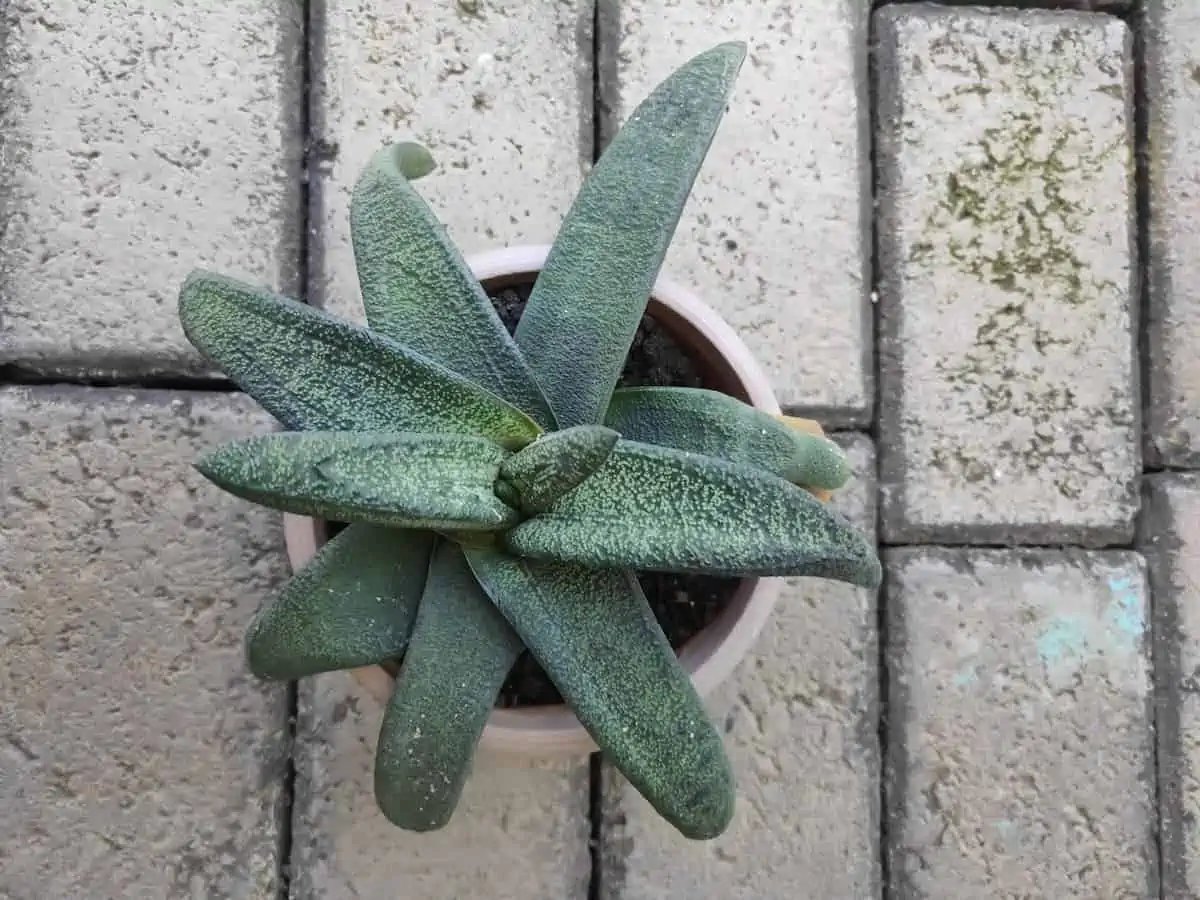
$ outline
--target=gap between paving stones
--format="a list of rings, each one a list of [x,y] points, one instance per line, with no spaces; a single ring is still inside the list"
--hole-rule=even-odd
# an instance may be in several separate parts
[[[299,214],[301,234],[297,250],[297,268],[298,278],[296,298],[307,305],[310,283],[311,259],[314,243],[312,229],[314,195],[311,176],[314,162],[312,93],[315,56],[320,50],[318,19],[322,15],[324,0],[301,0],[301,70],[299,131],[304,141],[301,163],[300,208]],[[297,775],[296,754],[298,734],[300,682],[289,681],[286,688],[287,718],[286,723],[288,748],[281,799],[278,851],[279,880],[279,900],[288,900],[292,896],[294,835]]]

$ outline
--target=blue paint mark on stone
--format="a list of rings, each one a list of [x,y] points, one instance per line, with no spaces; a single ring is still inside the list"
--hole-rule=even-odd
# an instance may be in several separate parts
[[[1105,614],[1106,621],[1122,644],[1122,649],[1132,652],[1136,650],[1145,633],[1146,625],[1142,601],[1133,579],[1128,577],[1109,578],[1109,588],[1114,601]]]
[[[953,680],[955,685],[959,687],[966,687],[978,682],[978,672],[975,664],[968,663],[961,668],[956,674]]]
[[[1052,618],[1037,639],[1037,649],[1043,663],[1048,667],[1057,667],[1071,660],[1082,658],[1088,643],[1085,624],[1076,618],[1056,616]]]

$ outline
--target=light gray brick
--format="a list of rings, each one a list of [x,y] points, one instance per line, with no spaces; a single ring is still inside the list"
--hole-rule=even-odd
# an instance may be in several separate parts
[[[218,491],[189,466],[192,459],[220,443],[269,430],[269,418],[239,394],[178,394],[47,387],[0,389],[0,485],[4,486],[0,527],[0,882],[0,896],[16,898],[219,897],[274,900],[278,887],[281,800],[288,741],[286,688],[253,680],[243,664],[242,633],[259,602],[280,585],[287,572],[279,516]]]
[[[1156,697],[1160,810],[1164,898],[1188,898],[1200,896],[1200,833],[1195,826],[1200,819],[1200,474],[1163,474],[1148,479],[1140,548],[1147,558],[1154,606]]]
[[[1200,356],[1195,352],[1200,343],[1200,177],[1196,167],[1200,146],[1196,123],[1200,115],[1200,64],[1194,50],[1200,39],[1200,12],[1191,0],[1147,0],[1143,21],[1146,53],[1150,191],[1149,272],[1147,456],[1159,465],[1200,467]]]
[[[318,151],[325,155],[313,173],[315,248],[310,289],[313,301],[343,316],[361,321],[363,314],[349,231],[350,193],[365,164],[382,145],[399,140],[417,140],[428,147],[440,167],[417,185],[462,252],[467,255],[508,245],[551,243],[592,159],[591,1],[587,0],[448,0],[436,3],[397,3],[384,0],[324,4],[318,29],[313,110]]]
[[[433,900],[586,900],[591,866],[588,851],[588,768],[586,759],[531,764],[480,754],[455,814],[445,829],[421,834],[403,831],[388,823],[376,806],[373,793],[374,754],[383,710],[347,673],[333,673],[306,680],[301,684],[291,896],[299,900],[350,897],[372,900],[405,896]]]
[[[1117,543],[1132,540],[1140,463],[1135,323],[1130,29],[1120,20],[1099,14],[899,5],[878,12],[881,297],[881,480],[884,538],[889,542]]]
[[[692,0],[605,0],[602,11],[618,6],[614,23],[605,31],[601,57],[613,71],[602,71],[608,103],[616,106],[620,122],[671,70],[714,44],[733,39],[747,40],[749,49],[726,115],[699,176],[666,260],[663,272],[692,288],[736,329],[773,380],[781,405],[811,414],[827,426],[867,423],[873,406],[872,315],[869,300],[869,160],[867,147],[866,34],[868,3],[857,0],[750,0],[734,3],[698,4]]]
[[[98,376],[176,373],[212,374],[188,344],[177,321],[176,298],[189,270],[204,266],[275,288],[297,290],[301,204],[303,5],[299,0],[236,0],[212,4],[164,3],[157,0],[97,0],[89,3],[18,0],[0,7],[4,48],[0,58],[0,361],[40,372]]]
[[[1009,897],[1157,897],[1150,651],[1145,563],[1138,554],[1125,551],[954,550],[906,548],[886,554],[888,593],[886,642],[888,674],[887,798],[889,871],[895,896],[928,900]]]
[[[715,721],[721,723],[738,782],[738,805],[729,831],[713,842],[688,842],[658,816],[646,801],[612,767],[604,767],[605,802],[601,886],[605,900],[708,897],[736,900],[769,900],[773,898],[874,898],[879,896],[878,669],[875,593],[832,582],[790,578],[755,652],[709,702]],[[874,452],[870,440],[861,436],[837,436],[856,472],[855,480],[832,502],[861,527],[874,531]]]
[[[990,5],[1000,6],[1013,9],[1028,10],[1066,9],[1077,11],[1117,13],[1125,12],[1132,8],[1134,0],[1004,0],[1000,3],[990,4],[985,0],[940,0],[939,5],[950,6],[969,6],[976,7]]]

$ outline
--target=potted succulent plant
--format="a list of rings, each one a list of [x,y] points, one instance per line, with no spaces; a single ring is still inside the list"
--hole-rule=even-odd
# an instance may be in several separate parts
[[[815,495],[845,483],[847,466],[836,446],[729,393],[702,385],[619,387],[646,312],[665,253],[744,58],[744,46],[731,42],[699,55],[671,75],[640,105],[590,173],[553,244],[514,291],[468,266],[411,184],[434,168],[428,153],[412,143],[387,146],[374,157],[357,184],[351,211],[353,240],[367,328],[217,274],[193,272],[180,291],[180,319],[192,344],[281,422],[285,430],[229,444],[207,454],[196,466],[214,483],[241,498],[340,527],[262,609],[247,632],[248,666],[262,678],[293,679],[328,671],[393,665],[375,762],[375,800],[391,822],[419,832],[444,826],[454,811],[482,733],[518,660],[526,650],[592,739],[656,809],[687,838],[710,839],[728,827],[735,801],[734,777],[718,733],[642,587],[649,576],[745,579],[801,574],[875,587],[881,566],[870,542]],[[732,370],[728,358],[701,365],[709,374]],[[671,304],[657,297],[659,316],[670,320]]]

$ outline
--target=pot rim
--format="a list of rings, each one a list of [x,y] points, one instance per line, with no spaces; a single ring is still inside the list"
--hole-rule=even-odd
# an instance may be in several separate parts
[[[682,285],[662,275],[655,282],[647,310],[678,338],[681,329],[689,350],[702,356],[710,367],[724,371],[719,379],[727,382],[728,391],[770,415],[782,413],[770,382],[749,349],[719,314]],[[687,641],[677,654],[700,697],[706,697],[729,676],[754,645],[772,613],[779,594],[782,578],[741,578],[732,598],[715,620]],[[508,755],[532,756],[585,755],[599,749],[567,705],[511,709],[494,709],[480,739],[479,750]],[[550,251],[550,245],[516,245],[473,255],[466,260],[480,282],[515,281],[540,271]],[[316,551],[324,539],[324,527],[320,520],[284,513],[285,544],[293,571],[298,571]],[[380,704],[387,705],[394,680],[382,667],[375,665],[351,670],[355,678]]]

